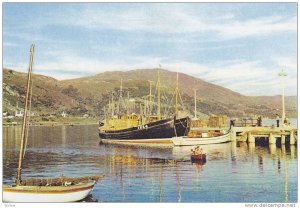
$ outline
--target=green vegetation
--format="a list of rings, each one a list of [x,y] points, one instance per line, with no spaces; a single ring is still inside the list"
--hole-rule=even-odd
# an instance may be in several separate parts
[[[78,125],[85,124],[83,125],[94,124],[98,124],[99,120],[98,118],[88,117],[87,118],[83,117],[61,117],[52,116],[48,117],[32,117],[31,120],[30,124],[33,125]],[[7,118],[3,118],[3,125],[21,125],[23,121],[22,118],[13,118],[9,119]]]
[[[124,92],[123,97],[127,97],[129,91],[129,96],[137,101],[137,112],[139,112],[139,103],[144,101],[141,99],[149,99],[149,81],[152,81],[152,95],[156,94],[157,69],[141,69],[124,72],[117,71],[113,72],[107,72],[92,76],[68,80],[57,80],[50,77],[39,75],[33,75],[33,85],[32,112],[45,119],[38,122],[50,122],[45,120],[48,116],[53,115],[57,118],[53,122],[63,122],[59,118],[63,111],[70,117],[82,117],[86,114],[95,119],[103,119],[104,115],[104,106],[107,109],[112,93],[117,97],[121,78],[123,81],[123,88]],[[193,89],[197,89],[197,109],[200,115],[220,114],[224,114],[230,117],[252,117],[255,115],[260,115],[264,117],[275,117],[276,113],[280,114],[281,110],[281,96],[245,96],[227,89],[204,81],[200,79],[180,73],[179,76],[179,87],[184,106],[183,110],[192,116],[194,113],[194,94]],[[26,79],[26,74],[17,72],[12,70],[3,69],[3,111],[14,115],[15,111],[19,111],[23,109],[25,93]],[[169,110],[173,110],[176,73],[161,69],[159,70],[161,82],[162,106],[170,105]],[[297,117],[297,96],[286,96],[286,113],[288,117]],[[151,99],[155,102],[156,98]]]

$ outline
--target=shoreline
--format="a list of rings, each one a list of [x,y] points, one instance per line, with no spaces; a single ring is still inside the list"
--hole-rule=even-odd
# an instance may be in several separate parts
[[[70,126],[87,125],[98,125],[98,122],[94,122],[90,121],[92,122],[44,122],[30,123],[29,126],[35,126],[33,127],[40,126],[47,126],[51,127],[58,126]],[[2,127],[17,127],[22,126],[22,123],[2,123]]]

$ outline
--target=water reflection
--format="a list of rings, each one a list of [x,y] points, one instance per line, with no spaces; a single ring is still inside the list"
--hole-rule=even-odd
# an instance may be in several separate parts
[[[102,145],[98,145],[97,126],[55,126],[53,127],[35,127],[30,129],[27,153],[25,157],[23,173],[24,177],[56,177],[62,173],[71,177],[99,174],[104,174],[105,178],[95,186],[92,197],[83,201],[116,202],[263,202],[267,201],[276,202],[295,202],[297,198],[297,146],[287,146],[277,147],[273,145],[265,147],[257,146],[243,142],[212,145],[202,145],[203,151],[207,157],[207,163],[191,163],[190,156],[192,147],[157,148]],[[3,183],[13,182],[16,172],[20,135],[21,128],[17,127],[4,127],[3,132]]]

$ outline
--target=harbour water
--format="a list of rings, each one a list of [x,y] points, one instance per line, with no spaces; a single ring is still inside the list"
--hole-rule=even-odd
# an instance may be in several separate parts
[[[274,145],[263,147],[245,143],[230,143],[214,145],[203,145],[203,152],[207,154],[207,162],[203,164],[190,163],[190,147],[157,148],[151,147],[139,147],[104,145],[98,145],[97,125],[87,125],[85,126],[56,126],[52,127],[40,126],[30,128],[29,137],[23,168],[23,178],[38,177],[56,177],[62,174],[71,177],[102,174],[106,175],[95,187],[91,195],[84,201],[107,202],[288,202],[292,203],[298,201],[297,176],[297,146],[286,146],[278,147]],[[10,184],[15,181],[18,158],[21,127],[3,127],[3,184]]]

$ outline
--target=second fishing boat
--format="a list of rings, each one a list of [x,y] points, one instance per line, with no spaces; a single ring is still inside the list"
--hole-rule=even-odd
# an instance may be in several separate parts
[[[132,144],[141,143],[155,144],[159,143],[172,144],[171,137],[181,136],[185,136],[189,132],[190,124],[190,117],[177,118],[178,112],[178,75],[177,73],[176,96],[176,107],[175,105],[176,112],[174,117],[164,118],[161,116],[160,103],[160,80],[158,75],[157,88],[157,115],[151,115],[151,113],[148,115],[143,114],[142,106],[140,104],[140,109],[141,113],[138,115],[134,113],[130,113],[129,111],[125,114],[120,114],[120,106],[118,106],[118,112],[115,116],[114,111],[114,101],[113,96],[111,102],[111,110],[112,114],[109,118],[105,119],[104,123],[100,123],[99,131],[100,143],[128,143]],[[121,102],[123,89],[122,86],[122,80],[121,85],[119,92],[119,105]],[[151,104],[151,81],[150,83],[150,102]]]

